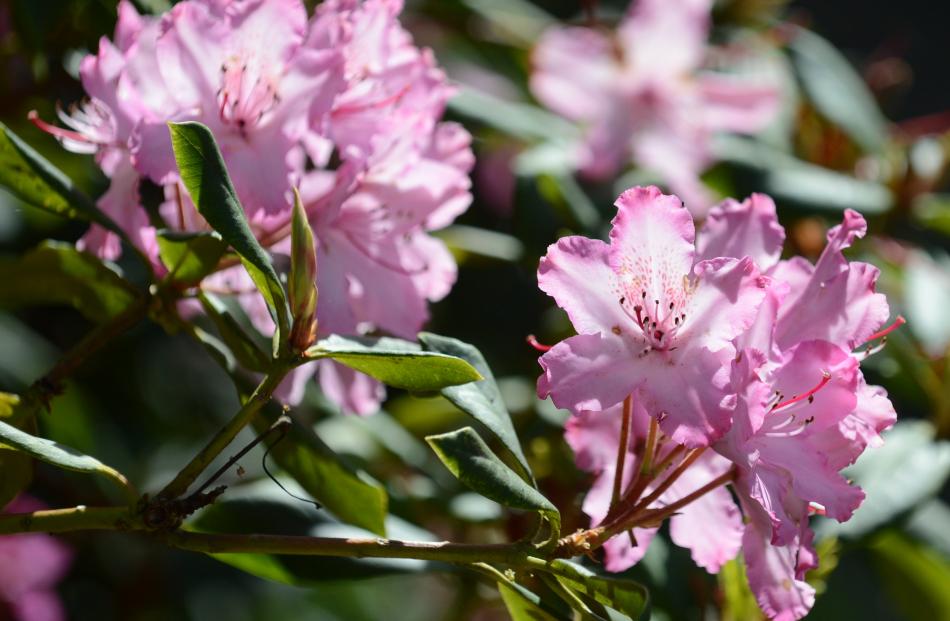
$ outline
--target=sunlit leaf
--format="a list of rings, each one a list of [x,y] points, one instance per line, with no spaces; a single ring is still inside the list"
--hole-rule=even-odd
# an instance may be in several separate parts
[[[423,351],[416,344],[390,338],[359,338],[334,335],[318,342],[305,353],[310,360],[328,358],[373,377],[391,386],[417,392],[432,392],[450,386],[481,380],[482,376],[466,361],[456,357],[433,352]]]
[[[532,480],[530,467],[524,454],[509,413],[506,407],[493,375],[481,353],[474,346],[452,338],[429,333],[420,333],[419,340],[427,350],[458,357],[470,363],[484,379],[474,382],[442,389],[442,394],[454,404],[480,422],[501,441],[504,446],[512,453],[528,479]]]
[[[121,473],[92,457],[79,452],[72,448],[47,439],[34,436],[4,422],[0,421],[0,445],[18,450],[40,460],[63,469],[86,473],[103,475],[118,483],[125,492],[129,492],[129,484],[127,480]]]
[[[560,514],[553,504],[537,490],[526,482],[496,456],[472,428],[466,427],[456,431],[444,434],[429,436],[426,439],[447,468],[465,485],[482,495],[508,507],[539,512],[550,522],[553,538],[558,535],[560,528]]]
[[[226,166],[211,131],[205,126],[197,122],[169,123],[175,157],[183,182],[199,212],[233,249],[240,257],[249,274],[267,302],[268,307],[280,333],[284,334],[289,327],[288,309],[285,293],[270,258],[255,238],[248,224],[245,213],[230,179]]]
[[[575,592],[624,615],[633,621],[649,619],[649,593],[643,585],[628,579],[604,576],[595,573],[575,563],[561,559],[549,562],[548,566],[561,584]]]
[[[508,581],[504,582],[498,581],[499,592],[512,621],[571,621],[572,616],[565,614],[546,605],[542,598],[521,585]]]
[[[190,232],[186,233],[161,229],[157,234],[160,259],[169,271],[169,278],[180,283],[195,284],[199,282],[206,276],[215,271],[227,248],[226,244],[217,233]]]

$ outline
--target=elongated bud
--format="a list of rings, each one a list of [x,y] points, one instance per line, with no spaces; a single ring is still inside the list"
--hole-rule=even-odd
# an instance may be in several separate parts
[[[316,285],[317,263],[313,233],[302,204],[298,190],[295,188],[291,227],[291,261],[289,279],[289,299],[293,320],[291,335],[291,343],[296,351],[305,351],[315,341],[317,325],[316,312],[318,293]]]

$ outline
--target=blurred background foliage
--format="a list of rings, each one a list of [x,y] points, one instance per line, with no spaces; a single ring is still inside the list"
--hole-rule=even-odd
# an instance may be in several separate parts
[[[871,232],[851,253],[882,269],[880,287],[909,322],[866,365],[868,380],[887,387],[901,419],[884,448],[869,452],[849,473],[868,493],[868,500],[849,523],[818,522],[821,568],[808,577],[822,592],[809,619],[950,620],[950,409],[950,253],[950,86],[946,78],[950,5],[938,2],[726,0],[717,4],[715,37],[724,40],[741,34],[754,40],[788,88],[783,112],[773,126],[753,139],[726,138],[715,145],[718,162],[703,179],[723,197],[761,191],[774,195],[794,252],[816,258],[827,229],[847,206],[867,215]],[[561,437],[564,414],[535,398],[536,352],[524,342],[528,333],[550,343],[569,334],[567,319],[536,287],[537,258],[561,234],[604,234],[617,192],[645,178],[636,170],[611,183],[589,184],[572,177],[559,154],[571,128],[537,106],[526,89],[531,44],[552,20],[582,21],[582,3],[561,0],[421,0],[409,3],[403,20],[421,44],[430,45],[460,90],[447,115],[464,123],[475,137],[474,206],[443,235],[460,261],[459,284],[434,310],[429,330],[473,343],[484,353],[500,385],[541,488],[563,511],[566,533],[587,523],[578,505],[587,484]],[[430,620],[507,618],[497,591],[467,576],[419,562],[374,562],[310,559],[245,560],[244,570],[271,578],[263,581],[209,557],[166,549],[137,538],[112,533],[66,536],[78,556],[59,590],[72,619],[205,619]],[[119,339],[85,365],[39,422],[41,433],[110,462],[149,490],[166,479],[239,405],[227,376],[189,339],[146,323]],[[365,419],[338,415],[313,393],[300,410],[325,442],[365,475],[384,484],[390,499],[389,534],[499,542],[524,531],[526,517],[506,514],[494,503],[462,489],[423,444],[422,436],[455,429],[465,416],[442,398],[422,399],[393,391],[383,413]],[[106,186],[92,159],[68,153],[26,121],[29,109],[53,119],[56,103],[70,104],[83,96],[76,76],[80,58],[114,29],[113,0],[3,0],[0,14],[0,119],[96,197]],[[714,578],[692,565],[686,552],[657,540],[631,575],[651,587],[655,619],[756,619],[759,615],[736,562]],[[292,498],[262,475],[260,451],[244,459],[237,487],[199,519],[197,527],[330,534],[343,528],[313,507]],[[76,311],[50,307],[0,313],[0,390],[19,392],[40,376],[91,327]],[[0,254],[12,258],[48,238],[74,241],[85,227],[39,211],[0,191]],[[33,491],[53,507],[107,500],[96,481],[39,465]],[[621,14],[626,3],[604,1],[597,6],[597,16],[609,22]],[[163,11],[166,0],[136,0],[140,11]]]

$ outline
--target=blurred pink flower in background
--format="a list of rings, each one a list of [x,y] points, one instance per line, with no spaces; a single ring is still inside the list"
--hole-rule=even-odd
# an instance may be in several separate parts
[[[65,544],[47,534],[39,533],[0,536],[0,617],[5,617],[2,610],[5,606],[12,618],[18,621],[61,621],[66,619],[66,615],[55,589],[56,584],[62,579],[71,564],[72,554]],[[3,513],[24,513],[46,508],[32,497],[21,495],[7,505]]]
[[[754,133],[769,123],[780,105],[777,85],[734,75],[705,71],[712,0],[636,0],[613,33],[590,27],[554,27],[544,34],[534,51],[531,89],[540,102],[559,114],[584,126],[586,132],[576,155],[576,165],[585,176],[595,179],[612,179],[631,162],[656,174],[670,190],[684,199],[694,214],[703,215],[714,200],[698,176],[711,164],[710,139],[715,132]]]

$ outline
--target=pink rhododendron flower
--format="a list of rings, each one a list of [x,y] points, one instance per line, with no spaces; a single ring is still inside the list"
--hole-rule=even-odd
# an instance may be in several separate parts
[[[608,534],[632,528],[635,543],[622,533],[604,542],[607,569],[619,572],[640,560],[663,518],[671,517],[670,535],[677,544],[690,548],[697,564],[715,572],[742,547],[751,589],[768,617],[787,621],[804,617],[814,603],[815,590],[804,581],[805,572],[817,565],[808,518],[815,512],[843,522],[851,517],[865,495],[839,473],[868,447],[881,444],[881,435],[897,418],[884,390],[866,384],[858,364],[875,350],[854,348],[883,337],[903,321],[881,330],[889,312],[885,298],[875,291],[876,268],[846,259],[841,252],[866,229],[863,218],[852,210],[828,233],[828,245],[814,266],[800,257],[781,261],[784,233],[770,197],[756,194],[742,202],[728,200],[711,211],[693,250],[689,216],[654,189],[636,189],[620,198],[610,244],[567,237],[551,248],[539,271],[539,285],[566,310],[579,333],[552,348],[539,359],[545,372],[539,382],[539,392],[576,413],[567,424],[566,436],[581,468],[598,475],[582,507]],[[683,323],[678,292],[717,300],[717,314],[703,322],[696,344],[689,343],[689,309]],[[618,402],[630,396],[634,407],[617,508],[610,508],[615,488],[622,415]],[[712,279],[701,293],[702,279],[730,265],[758,263],[745,280]],[[696,262],[692,276],[677,289],[671,275]],[[631,332],[636,339],[653,338],[641,352],[621,342]],[[718,359],[721,365],[702,368],[703,354],[729,352]],[[682,371],[675,356],[681,347],[690,353]],[[720,486],[727,481],[732,486],[740,505]],[[675,384],[667,378],[674,373],[691,374]],[[697,422],[716,421],[693,436]],[[653,416],[661,431],[646,431]],[[685,449],[702,445],[706,437],[712,450]],[[649,471],[641,467],[647,458],[654,460]],[[707,418],[689,418],[701,411]]]
[[[729,365],[736,352],[732,341],[753,324],[767,284],[749,257],[695,261],[694,224],[680,200],[651,187],[630,189],[617,200],[618,213],[613,222],[609,243],[577,236],[563,238],[550,247],[539,268],[539,286],[566,310],[578,334],[559,343],[539,359],[544,371],[538,383],[539,397],[550,396],[556,405],[574,411],[608,409],[639,389],[646,410],[658,418],[661,426],[674,442],[693,447],[706,445],[728,431],[734,400],[729,384]]]
[[[159,209],[168,229],[208,230],[178,178],[166,121],[197,120],[213,131],[253,230],[264,245],[276,253],[288,253],[291,187],[299,185],[318,245],[319,333],[365,334],[376,330],[412,339],[428,318],[427,303],[445,297],[456,278],[456,264],[445,246],[427,233],[450,224],[471,203],[469,172],[473,165],[469,134],[457,124],[439,122],[451,90],[431,51],[418,48],[398,21],[403,2],[395,0],[334,0],[322,3],[310,21],[300,0],[186,0],[158,19],[139,16],[128,2],[121,2],[114,43],[103,37],[98,55],[83,60],[83,82],[92,100],[64,120],[71,130],[52,129],[67,148],[94,153],[113,183],[99,203],[157,263],[154,235],[138,196],[139,183],[146,178],[164,187],[166,200]],[[377,382],[329,361],[296,370],[281,389],[283,398],[296,402],[315,367],[326,394],[349,411],[374,412],[385,392]],[[257,327],[267,333],[274,328],[262,299],[241,266],[210,275],[202,284],[208,291],[237,296]],[[93,226],[81,244],[111,259],[121,250],[116,238]]]
[[[586,27],[555,27],[544,34],[533,54],[532,92],[542,103],[558,113],[585,126],[585,137],[577,159],[580,170],[589,177],[606,178],[617,174],[629,161],[657,173],[673,192],[684,198],[692,211],[702,214],[713,201],[698,176],[711,163],[710,140],[713,133],[723,131],[750,133],[762,129],[772,118],[778,106],[777,86],[701,70],[707,55],[706,39],[709,35],[711,0],[636,0],[613,34]]]
[[[6,607],[12,618],[21,621],[60,621],[67,618],[54,586],[63,578],[69,567],[72,557],[71,551],[57,539],[42,533],[26,533],[0,536],[0,610]],[[4,513],[23,513],[43,509],[42,504],[31,498],[21,495],[5,508]]]

